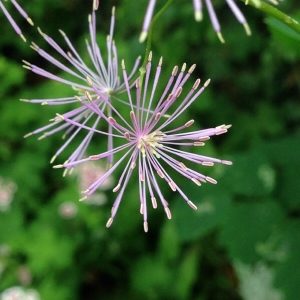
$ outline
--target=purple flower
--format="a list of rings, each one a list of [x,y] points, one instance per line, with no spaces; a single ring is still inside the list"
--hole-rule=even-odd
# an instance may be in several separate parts
[[[25,37],[23,35],[21,30],[3,4],[1,0],[0,1],[0,7],[6,16],[12,26],[17,34],[25,41],[26,41]],[[28,15],[24,10],[17,2],[16,0],[11,0],[11,1],[15,7],[19,12],[27,21],[29,24],[33,26],[34,24],[30,17]]]
[[[102,153],[90,156],[87,158],[54,166],[54,168],[73,168],[82,163],[106,158],[112,154],[119,157],[112,167],[106,173],[96,180],[83,192],[85,196],[79,200],[84,200],[91,196],[111,175],[122,163],[125,165],[117,184],[112,191],[118,193],[113,205],[111,215],[106,225],[107,227],[111,226],[131,176],[133,172],[138,172],[139,179],[138,183],[139,187],[140,210],[144,220],[144,231],[148,232],[147,209],[149,195],[153,206],[157,208],[157,199],[161,202],[168,218],[171,219],[171,214],[159,184],[167,183],[173,192],[177,191],[192,209],[196,209],[196,207],[179,186],[178,182],[183,176],[199,186],[204,182],[217,183],[215,179],[202,174],[193,169],[196,165],[207,166],[212,166],[216,163],[231,165],[230,161],[222,160],[189,152],[190,147],[204,146],[204,141],[209,140],[211,136],[226,133],[230,125],[224,125],[202,130],[189,130],[195,120],[184,121],[180,127],[172,125],[181,115],[201,94],[208,85],[210,80],[206,81],[199,90],[200,79],[197,79],[192,87],[185,96],[181,96],[184,85],[195,68],[195,64],[185,73],[186,67],[185,63],[179,73],[177,66],[175,66],[162,94],[158,95],[157,89],[161,72],[162,59],[160,59],[151,88],[149,87],[152,54],[150,53],[146,69],[145,77],[136,79],[136,92],[134,98],[131,93],[124,61],[122,62],[123,76],[128,96],[129,106],[124,106],[121,113],[111,102],[103,99],[114,114],[113,118],[110,113],[106,114],[97,106],[87,91],[86,96],[89,101],[82,101],[83,105],[107,121],[113,128],[113,137],[120,139],[117,147]],[[71,119],[66,115],[57,114],[56,121],[61,120],[89,131],[102,133],[93,128],[90,128]],[[88,77],[88,82],[96,94],[100,93],[97,86],[92,79]],[[172,178],[166,168],[173,168],[178,174],[178,178]],[[181,148],[187,147],[187,151]]]
[[[140,42],[142,42],[146,39],[152,18],[155,6],[156,0],[149,0],[148,6],[144,20],[142,32],[140,36]],[[213,7],[212,0],[204,0],[209,14],[211,22],[216,33],[221,42],[224,43],[224,39],[221,33],[221,27],[217,18],[215,11]],[[244,16],[236,4],[234,0],[225,0],[230,8],[237,19],[244,27],[247,35],[252,35],[248,24]],[[193,0],[195,18],[197,22],[202,20],[202,0]]]
[[[38,103],[44,105],[60,105],[78,103],[78,97],[82,102],[87,100],[85,93],[88,91],[93,102],[102,110],[109,109],[106,102],[103,101],[86,82],[87,77],[91,78],[96,86],[98,91],[110,102],[117,95],[126,91],[125,84],[119,80],[117,48],[113,40],[113,35],[115,20],[115,8],[112,9],[110,32],[107,41],[107,63],[104,62],[100,48],[97,44],[96,39],[96,11],[98,7],[98,1],[94,0],[93,5],[93,13],[88,17],[90,36],[90,43],[86,40],[88,53],[94,68],[92,69],[84,62],[64,32],[59,30],[70,50],[66,52],[50,37],[38,29],[42,36],[52,48],[56,50],[62,57],[65,61],[59,61],[33,42],[31,47],[42,57],[57,67],[67,75],[71,75],[75,81],[67,79],[61,75],[56,75],[28,62],[24,61],[24,67],[39,75],[70,86],[77,95],[73,95],[61,98],[47,99],[20,99],[25,102]],[[24,137],[42,133],[39,139],[42,139],[55,133],[64,130],[63,138],[70,135],[66,141],[56,153],[51,160],[51,164],[60,153],[70,144],[77,135],[81,128],[76,128],[68,123],[59,123],[53,122],[28,134]],[[78,108],[70,110],[66,115],[69,119],[86,124],[89,122],[93,122],[92,128],[96,128],[102,116],[95,116],[93,111],[84,106],[80,105]],[[84,154],[94,132],[90,131],[70,157],[69,161],[81,158]],[[137,70],[139,64],[140,58],[138,58],[129,77],[129,80],[133,77]],[[108,135],[108,150],[113,147],[112,135]],[[107,159],[110,164],[112,163],[112,156]],[[110,133],[112,129],[111,125],[108,129]]]

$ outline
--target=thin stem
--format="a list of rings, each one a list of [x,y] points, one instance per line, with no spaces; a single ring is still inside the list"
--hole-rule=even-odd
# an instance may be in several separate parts
[[[141,85],[142,87],[143,78],[146,71],[146,67],[148,60],[149,54],[151,50],[152,39],[153,29],[155,23],[159,18],[167,9],[171,4],[172,4],[173,0],[168,0],[167,2],[162,8],[153,18],[148,32],[147,43],[144,60],[143,59],[143,63],[140,69],[139,68],[140,74],[140,79]]]
[[[252,6],[264,12],[268,15],[272,16],[280,21],[293,30],[299,34],[300,34],[300,26],[299,22],[284,13],[278,9],[262,1],[261,0],[261,4],[258,6],[251,0],[247,3]],[[240,1],[246,2],[246,0],[242,0]]]

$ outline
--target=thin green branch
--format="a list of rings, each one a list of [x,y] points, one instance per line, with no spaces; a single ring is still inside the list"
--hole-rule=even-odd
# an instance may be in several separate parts
[[[268,15],[272,16],[280,21],[293,30],[299,34],[300,34],[300,24],[296,20],[289,16],[284,13],[278,9],[262,1],[260,5],[258,5],[254,2],[251,0],[247,3],[252,6],[260,10]],[[242,0],[240,1],[246,2],[246,0]]]
[[[153,32],[153,28],[155,23],[166,10],[172,4],[173,0],[168,0],[167,2],[157,14],[153,17],[149,30],[147,39],[147,43],[144,60],[143,59],[143,63],[140,69],[139,68],[140,73],[141,83],[146,70],[146,65],[148,61],[149,54],[151,50],[152,38]]]

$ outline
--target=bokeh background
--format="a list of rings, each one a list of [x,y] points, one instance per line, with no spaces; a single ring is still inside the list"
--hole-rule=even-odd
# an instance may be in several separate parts
[[[105,227],[115,195],[111,191],[122,170],[118,169],[113,177],[88,203],[78,202],[83,185],[88,181],[101,175],[104,166],[99,161],[77,170],[72,176],[62,177],[62,170],[52,169],[49,161],[62,142],[60,134],[38,141],[35,136],[24,139],[24,135],[46,124],[56,113],[68,111],[67,107],[50,107],[20,102],[19,99],[62,97],[75,94],[69,86],[47,80],[21,68],[23,58],[58,75],[60,71],[40,57],[30,47],[30,42],[34,41],[53,56],[60,58],[15,10],[9,1],[5,4],[23,30],[28,42],[24,43],[15,33],[1,11],[0,66],[0,290],[3,298],[9,289],[16,287],[31,299],[55,300],[82,299],[111,299],[284,300],[300,300],[300,184],[299,180],[300,160],[300,37],[277,21],[250,7],[238,2],[247,19],[253,34],[248,38],[224,1],[213,1],[226,43],[221,45],[212,28],[205,8],[202,23],[194,22],[192,0],[174,3],[156,23],[152,47],[155,64],[162,55],[164,60],[161,82],[163,88],[174,65],[198,64],[190,83],[199,77],[204,81],[211,77],[211,84],[188,111],[183,114],[181,123],[193,118],[198,128],[214,127],[223,124],[233,124],[227,135],[213,137],[203,148],[190,149],[206,155],[234,161],[232,166],[199,167],[199,171],[217,179],[219,184],[199,187],[176,176],[187,194],[198,207],[197,211],[191,210],[180,196],[161,184],[174,218],[168,221],[162,208],[149,211],[149,232],[144,234],[139,207],[137,176],[133,176],[111,229]],[[87,17],[92,7],[92,0],[19,0],[39,28],[67,48],[57,29],[64,29],[84,59],[88,59],[85,44],[88,33]],[[116,5],[116,20],[115,39],[120,56],[130,67],[138,55],[144,55],[145,45],[137,43],[148,1],[101,1],[97,14],[98,42],[104,48],[109,28],[111,8]],[[300,8],[297,0],[286,0],[280,4],[279,8],[300,21]],[[99,153],[103,146],[103,138],[93,139],[86,155]],[[56,162],[61,164],[72,151],[72,145]],[[158,1],[157,11],[165,1]]]

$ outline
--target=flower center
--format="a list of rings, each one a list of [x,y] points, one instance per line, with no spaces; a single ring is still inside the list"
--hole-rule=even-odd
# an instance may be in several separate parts
[[[158,159],[160,156],[155,149],[157,147],[163,147],[163,145],[158,142],[162,140],[163,140],[163,136],[164,134],[160,131],[155,131],[147,135],[143,136],[140,137],[137,146],[139,150],[140,148],[141,154],[142,152],[143,157],[146,157],[146,152],[149,151],[154,154]]]

